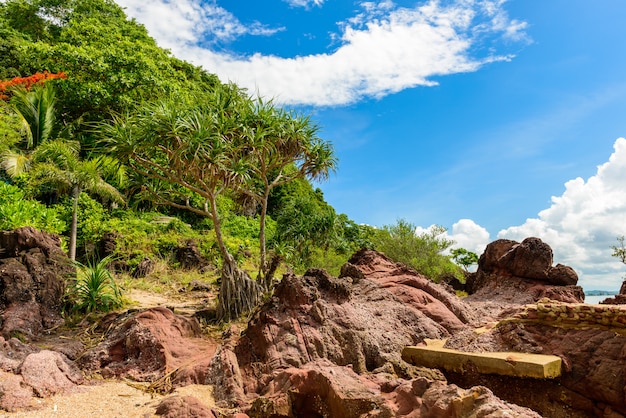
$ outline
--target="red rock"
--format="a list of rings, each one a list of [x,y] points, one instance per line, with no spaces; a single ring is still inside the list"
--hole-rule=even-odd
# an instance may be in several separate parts
[[[84,381],[82,373],[61,354],[53,351],[44,350],[39,352],[28,355],[21,364],[19,372],[23,379],[25,384],[31,387],[36,395],[41,397],[45,397],[64,392],[73,389]]]
[[[29,226],[11,231],[0,232],[0,335],[8,337],[18,334],[27,339],[36,339],[42,330],[61,324],[63,320],[61,316],[61,304],[65,289],[65,280],[73,271],[69,260],[60,247],[60,240],[57,236],[35,230]]]
[[[103,375],[113,377],[129,377],[139,381],[152,381],[182,366],[193,367],[194,361],[212,357],[216,349],[216,344],[209,340],[200,338],[200,329],[197,320],[175,315],[171,310],[164,308],[151,308],[143,311],[105,318],[111,322],[110,329],[104,342],[86,352],[78,361],[81,368],[91,371],[102,370]],[[197,373],[188,373],[187,377],[197,375]]]
[[[4,410],[10,412],[14,412],[21,409],[26,409],[32,406],[32,402],[34,393],[32,388],[24,384],[22,377],[11,373],[7,373],[0,370],[0,410]]]
[[[214,412],[195,397],[189,396],[173,396],[165,399],[158,404],[155,414],[165,418],[217,418],[219,415],[214,414]]]

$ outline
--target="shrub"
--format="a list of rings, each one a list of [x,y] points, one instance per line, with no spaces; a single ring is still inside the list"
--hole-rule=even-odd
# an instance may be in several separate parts
[[[444,276],[452,275],[460,280],[464,280],[464,276],[460,267],[453,263],[449,256],[443,254],[454,242],[442,236],[446,229],[437,225],[429,231],[416,235],[416,226],[402,219],[397,221],[396,225],[385,226],[377,232],[372,241],[375,249],[382,252],[395,261],[403,263],[414,269],[419,273],[437,282]]]
[[[111,259],[107,257],[97,262],[91,262],[86,265],[76,262],[76,277],[73,281],[72,285],[68,288],[68,297],[70,306],[72,311],[77,312],[89,313],[94,312],[107,312],[122,305],[122,294],[107,266]]]
[[[35,228],[56,234],[61,234],[66,228],[66,223],[62,220],[55,208],[49,208],[37,201],[26,199],[24,195],[20,189],[14,186],[0,182],[0,230],[10,230],[26,226],[31,226]]]

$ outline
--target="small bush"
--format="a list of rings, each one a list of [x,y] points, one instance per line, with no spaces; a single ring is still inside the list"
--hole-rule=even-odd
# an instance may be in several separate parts
[[[111,260],[108,256],[98,262],[88,263],[86,266],[76,261],[76,277],[68,290],[68,302],[71,307],[71,311],[76,312],[88,313],[95,312],[107,312],[122,305],[122,294],[121,290],[117,285],[112,275],[106,266]]]
[[[66,229],[66,225],[54,208],[49,208],[37,201],[26,199],[22,191],[15,186],[0,182],[0,230],[11,230],[26,226],[31,226],[37,229],[44,230],[51,233],[60,234]]]

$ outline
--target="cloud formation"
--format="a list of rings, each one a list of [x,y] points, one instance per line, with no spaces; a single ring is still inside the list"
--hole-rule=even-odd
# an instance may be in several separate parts
[[[307,8],[307,9],[311,7],[311,5],[320,6],[324,3],[324,0],[283,0],[288,4],[293,7],[302,7]]]
[[[491,52],[490,44],[502,38],[517,40],[524,38],[525,23],[510,19],[503,8],[504,0],[454,0],[446,3],[432,0],[410,8],[399,7],[390,1],[361,3],[361,12],[339,24],[335,39],[340,45],[335,49],[304,56],[282,57],[257,53],[246,56],[212,47],[212,41],[228,41],[247,34],[269,36],[282,28],[269,28],[258,22],[244,26],[233,14],[213,2],[194,0],[184,0],[177,2],[162,0],[147,3],[137,0],[116,0],[126,8],[127,14],[144,24],[159,44],[169,49],[178,57],[192,62],[218,75],[222,81],[232,81],[254,93],[273,98],[281,103],[320,106],[351,104],[367,97],[379,98],[411,87],[436,85],[435,77],[463,72],[475,71],[487,63],[508,60],[511,56]],[[321,5],[322,0],[289,0],[292,6]]]
[[[579,275],[579,285],[588,290],[600,289],[607,290],[619,290],[626,271],[626,266],[613,256],[611,247],[619,245],[617,238],[626,234],[626,139],[618,138],[614,144],[614,150],[607,162],[599,166],[595,175],[586,180],[579,177],[565,183],[565,192],[560,196],[553,196],[551,207],[540,211],[537,218],[528,218],[524,224],[499,231],[495,239],[505,238],[520,242],[528,237],[538,237],[551,246],[554,254],[554,262],[571,266]],[[451,248],[465,248],[479,255],[483,253],[486,246],[491,240],[489,231],[469,219],[461,219],[452,226],[452,230],[445,233],[444,237],[455,241]],[[430,230],[433,226],[427,228],[417,227],[416,234]]]
[[[232,14],[213,1],[187,0],[170,1],[166,0],[157,0],[149,2],[133,0],[117,0],[116,2],[125,9],[126,14],[146,26],[151,36],[164,48],[173,50],[174,54],[182,47],[202,43],[209,45],[218,42],[229,42],[244,35],[269,36],[282,30],[282,28],[269,28],[258,22],[245,25]]]
[[[619,290],[626,267],[612,256],[611,247],[618,244],[616,238],[626,234],[626,139],[620,138],[614,142],[614,151],[607,162],[599,166],[595,175],[586,180],[579,177],[565,183],[565,192],[560,196],[552,196],[552,206],[538,213],[538,218],[529,219],[522,225],[508,228],[498,233],[498,238],[507,238],[519,241],[529,236],[536,236],[548,243],[553,248],[555,261],[572,266],[579,274],[580,284],[587,289],[602,289]]]

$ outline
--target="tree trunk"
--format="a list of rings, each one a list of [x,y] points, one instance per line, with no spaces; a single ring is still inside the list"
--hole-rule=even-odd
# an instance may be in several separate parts
[[[70,234],[69,251],[69,256],[72,261],[75,261],[76,257],[77,230],[77,222],[78,200],[81,191],[79,185],[75,185],[73,189],[73,206],[71,226]]]
[[[218,303],[217,316],[219,321],[228,321],[237,318],[243,314],[249,312],[257,306],[263,293],[263,289],[260,284],[250,278],[244,270],[239,269],[234,258],[229,252],[223,240],[221,229],[221,224],[217,210],[215,196],[211,196],[208,200],[210,205],[211,215],[214,225],[217,243],[223,258],[220,289],[218,297]]]
[[[234,259],[229,253],[223,262],[222,269],[221,284],[218,299],[218,305],[217,316],[219,321],[227,321],[239,318],[240,316],[253,310],[259,303],[263,294],[263,288],[259,283],[251,279],[245,271],[238,268]]]
[[[259,274],[257,280],[261,282],[266,290],[270,289],[273,276],[269,274],[267,262],[266,233],[266,223],[267,209],[270,189],[266,188],[265,194],[261,204],[261,212],[259,218],[259,230],[260,252],[260,257]]]

